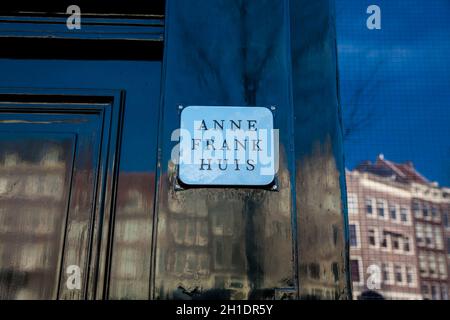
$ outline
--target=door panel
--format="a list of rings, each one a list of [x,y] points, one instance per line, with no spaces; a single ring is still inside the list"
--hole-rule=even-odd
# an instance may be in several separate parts
[[[32,299],[48,299],[56,297],[58,287],[61,256],[63,248],[63,238],[65,221],[70,191],[70,184],[76,139],[75,135],[57,134],[40,134],[37,139],[35,135],[15,133],[1,133],[0,140],[0,299],[17,299],[21,298]]]
[[[105,114],[100,106],[94,114],[77,114],[64,108],[64,104],[48,105],[25,104],[12,107],[6,103],[0,114],[0,165],[2,186],[0,219],[4,222],[0,235],[1,240],[0,259],[0,299],[33,299],[84,298],[87,291],[87,276],[90,240],[93,234],[92,224],[94,217],[97,190],[99,182],[101,148],[102,140],[108,142],[108,136],[102,133]],[[68,276],[65,272],[68,266],[75,266],[79,272],[72,281],[76,286],[68,291],[66,286]]]
[[[161,63],[157,61],[21,60],[0,60],[0,113],[5,121],[0,122],[0,141],[14,145],[11,141],[22,135],[24,140],[16,146],[15,152],[26,159],[27,139],[33,136],[34,154],[45,154],[50,142],[62,147],[59,160],[68,171],[60,172],[59,179],[66,179],[58,189],[61,199],[59,206],[52,215],[48,213],[52,220],[51,231],[54,237],[43,245],[52,255],[36,253],[48,270],[45,279],[28,270],[27,278],[11,256],[13,249],[4,249],[0,244],[0,298],[63,299],[147,299],[150,294],[152,238],[157,157],[159,90]],[[28,230],[34,228],[35,221],[26,214],[17,214],[25,219],[11,223],[19,228],[15,240],[22,251]],[[81,276],[81,286],[80,290],[68,288],[67,281],[73,279],[66,273],[68,266],[80,266]],[[9,210],[4,219],[17,216]],[[6,258],[2,258],[4,250],[8,250]],[[16,197],[15,202],[21,205],[22,201]],[[36,160],[35,166],[39,166],[42,161]],[[36,275],[31,282],[30,274]],[[0,181],[0,202],[2,186]],[[37,215],[30,215],[37,220]]]

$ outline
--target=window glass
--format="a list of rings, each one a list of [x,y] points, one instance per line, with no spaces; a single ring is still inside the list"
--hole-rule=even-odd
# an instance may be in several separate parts
[[[448,212],[443,212],[443,223],[446,228],[448,228],[450,226],[449,223],[449,217]]]
[[[385,263],[383,263],[382,266],[382,271],[383,281],[385,282],[389,282],[390,280],[390,276],[389,265]]]
[[[352,247],[356,247],[358,244],[357,234],[356,227],[354,224],[350,224],[349,226],[350,240],[350,244]]]
[[[440,250],[443,249],[443,242],[442,233],[440,227],[441,226],[435,226],[434,229],[434,234],[435,244],[436,248]]]
[[[384,217],[385,215],[384,200],[377,200],[377,213],[379,217]]]
[[[358,260],[351,260],[351,269],[352,281],[357,282],[361,281],[360,280],[359,260],[358,262]]]
[[[402,270],[401,266],[397,265],[394,267],[395,273],[395,278],[397,283],[402,283],[403,281],[403,277]]]
[[[421,216],[421,210],[419,201],[415,200],[414,200],[412,204],[412,208],[414,215],[416,218],[420,218]]]
[[[408,222],[408,209],[404,207],[402,207],[400,212],[401,221],[404,222]]]
[[[414,278],[413,272],[413,268],[409,266],[406,267],[406,272],[407,282],[408,284],[412,284],[413,282],[413,276]]]
[[[391,237],[392,241],[392,246],[394,250],[398,250],[400,249],[400,245],[399,236],[397,235]]]
[[[403,250],[406,252],[410,252],[410,239],[407,237],[406,236],[403,240]]]
[[[384,248],[388,248],[388,240],[389,234],[388,236],[387,232],[383,231],[382,236],[381,243],[381,247]]]
[[[368,233],[368,237],[369,245],[371,246],[375,246],[377,245],[376,240],[376,230],[374,229],[369,229]]]
[[[357,195],[353,193],[349,193],[347,196],[348,204],[348,210],[349,214],[358,214],[358,200]]]
[[[392,220],[396,220],[397,219],[397,215],[396,206],[394,205],[390,205],[389,209],[390,217]]]
[[[370,215],[373,213],[373,208],[372,199],[368,198],[367,198],[365,202],[366,204],[366,212],[369,216]]]
[[[421,276],[426,277],[428,274],[428,263],[425,255],[421,254],[419,256],[419,271]]]

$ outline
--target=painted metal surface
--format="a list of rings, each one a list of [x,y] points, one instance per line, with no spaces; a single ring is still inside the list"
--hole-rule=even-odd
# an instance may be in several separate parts
[[[1,142],[10,145],[8,149],[2,149],[0,161],[1,172],[7,174],[6,193],[0,192],[0,201],[6,201],[15,207],[15,212],[0,210],[3,227],[0,236],[14,240],[11,248],[2,241],[0,255],[1,294],[4,299],[30,298],[35,299],[93,299],[112,298],[145,299],[149,296],[153,202],[157,151],[157,119],[154,115],[158,110],[160,61],[131,62],[127,61],[0,60],[2,75],[0,82],[1,115],[7,121],[0,123]],[[81,288],[73,290],[67,287],[67,268],[72,264],[81,268]],[[35,146],[31,149],[25,137],[20,144],[13,142],[23,135],[34,136]],[[30,253],[26,241],[35,241],[37,247]],[[28,184],[35,194],[30,196],[21,188]],[[45,195],[48,189],[53,198],[62,198],[59,202],[49,200]],[[67,179],[54,186],[51,182],[54,175],[56,180]],[[53,158],[55,169],[45,169]],[[8,167],[12,159],[16,159],[17,167]],[[69,152],[74,143],[75,156],[71,157]],[[54,145],[61,149],[55,157]],[[15,220],[3,223],[12,216]],[[71,193],[68,200],[65,192]],[[65,239],[62,247],[60,238]],[[19,165],[23,170],[16,170]]]
[[[14,256],[15,250],[0,245],[0,254],[11,258],[0,260],[1,296],[6,298],[143,299],[308,299],[345,299],[350,297],[346,221],[344,169],[337,79],[333,6],[331,0],[263,0],[259,1],[225,0],[196,1],[168,0],[166,4],[164,47],[164,61],[136,61],[130,56],[107,61],[83,55],[83,48],[88,48],[88,35],[63,40],[80,46],[66,61],[67,53],[45,51],[41,55],[54,60],[36,60],[29,51],[24,60],[18,60],[18,50],[8,52],[9,59],[0,60],[1,115],[6,122],[0,123],[0,171],[18,181],[11,189],[0,181],[0,201],[7,201],[2,192],[8,193],[21,215],[16,216],[14,245],[22,248],[27,228],[43,225],[42,232],[52,232],[52,239],[43,237],[44,249],[54,252],[31,261]],[[275,192],[261,188],[226,187],[178,189],[177,168],[170,155],[176,142],[171,140],[172,132],[180,127],[179,105],[230,106],[276,106],[274,127],[279,129],[279,167]],[[7,165],[19,165],[22,158],[25,167],[42,170],[53,158],[63,170],[55,171],[55,181],[65,181],[51,193],[61,200],[55,204],[55,214],[47,225],[44,218],[23,214],[24,194],[18,189],[27,178]],[[82,265],[82,291],[71,291],[65,284],[66,263]],[[38,274],[38,263],[45,267],[48,288],[42,289]],[[17,23],[19,32],[0,41],[13,41],[31,31]],[[15,113],[4,113],[12,96],[22,96],[21,104],[14,103]],[[13,88],[41,88],[31,95]],[[0,209],[0,219],[11,221],[10,213]],[[37,133],[33,149],[28,147],[31,133]],[[100,105],[99,112],[86,111],[88,105]],[[47,188],[50,184],[31,183],[32,188]],[[36,175],[37,181],[44,181],[50,174]],[[54,39],[38,39],[43,43],[59,43]],[[59,274],[59,278],[49,280],[48,272]],[[50,103],[57,112],[45,112]],[[0,238],[10,232],[0,228]],[[61,150],[56,157],[52,145]],[[116,33],[111,42],[122,37]],[[38,106],[32,113],[30,103]],[[35,213],[43,202],[38,200]],[[116,142],[110,145],[104,137]],[[85,178],[83,168],[89,169]],[[56,88],[59,93],[45,88]]]
[[[335,42],[333,25],[334,17],[331,1],[239,1],[218,0],[205,2],[173,0],[167,2],[163,110],[160,145],[162,150],[156,216],[155,245],[154,298],[198,299],[211,298],[271,299],[276,298],[349,298],[348,273],[346,262],[345,209],[343,205],[344,175],[340,120],[337,95]],[[273,193],[263,190],[231,188],[175,191],[176,167],[169,156],[173,145],[169,138],[172,131],[177,129],[176,116],[178,104],[225,105],[277,105],[280,140],[279,192]]]
[[[2,16],[0,13],[0,38],[5,37],[44,37],[60,39],[81,39],[79,38],[94,40],[136,40],[155,41],[162,40],[164,31],[164,23],[161,16],[125,17],[120,16],[114,18],[102,16],[88,15],[83,15],[82,24],[82,28],[76,32],[67,28],[66,24],[67,18],[67,14],[60,14],[56,17],[37,16]]]
[[[96,103],[90,98],[83,103],[72,101],[68,91],[65,98],[60,97],[58,103],[53,99],[43,100],[61,92],[54,90],[50,92],[9,88],[2,88],[0,95],[1,169],[2,191],[0,196],[2,229],[0,233],[1,241],[0,289],[1,299],[77,299],[89,297],[87,289],[95,278],[89,277],[90,268],[97,269],[97,259],[91,259],[89,247],[99,238],[101,229],[95,227],[101,214],[106,221],[110,215],[101,212],[109,207],[103,200],[103,193],[107,193],[108,183],[112,170],[111,166],[115,157],[106,157],[109,147],[115,148],[116,139],[108,134],[117,130],[119,110],[105,101]],[[67,290],[65,284],[69,276],[65,269],[74,264],[83,271],[79,276],[80,290]]]

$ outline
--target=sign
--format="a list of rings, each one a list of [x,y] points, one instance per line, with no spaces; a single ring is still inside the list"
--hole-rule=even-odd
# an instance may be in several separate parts
[[[265,186],[271,184],[274,180],[278,164],[278,131],[274,129],[274,119],[271,109],[262,107],[188,106],[182,110],[181,116],[179,152],[179,180],[184,184],[202,186],[206,185],[229,186]]]

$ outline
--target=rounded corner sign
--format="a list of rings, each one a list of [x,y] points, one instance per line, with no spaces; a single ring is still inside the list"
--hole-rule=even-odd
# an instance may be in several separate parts
[[[274,118],[271,110],[264,107],[214,106],[188,106],[182,110],[181,115],[178,168],[179,166],[178,176],[181,182],[186,185],[197,186],[265,186],[273,183],[278,167],[278,130],[274,129]]]

